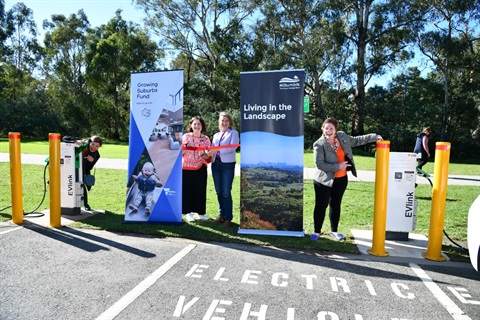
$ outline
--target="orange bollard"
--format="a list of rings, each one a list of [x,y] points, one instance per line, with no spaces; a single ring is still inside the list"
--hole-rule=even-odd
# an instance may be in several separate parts
[[[11,189],[12,211],[12,222],[15,224],[23,224],[23,208],[22,185],[22,179],[21,156],[21,152],[20,139],[21,137],[19,132],[9,132],[9,141],[10,163]]]
[[[390,141],[384,141],[377,141],[376,148],[376,162],[375,185],[374,208],[373,234],[372,243],[372,248],[366,251],[371,255],[384,257],[390,255],[385,249],[386,227],[387,196],[388,194],[388,173],[389,167]]]
[[[441,255],[442,244],[444,224],[444,218],[446,201],[446,197],[448,181],[448,173],[449,163],[451,144],[448,142],[436,142],[434,173],[434,179],[432,193],[431,213],[427,252],[421,254],[423,257],[429,260],[438,261],[445,261],[446,257]]]
[[[60,134],[56,133],[49,133],[49,175],[50,197],[50,227],[61,227],[61,214],[60,185]]]

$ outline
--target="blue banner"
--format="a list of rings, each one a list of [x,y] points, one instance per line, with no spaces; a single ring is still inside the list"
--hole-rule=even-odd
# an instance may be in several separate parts
[[[240,200],[241,204],[239,233],[248,234],[264,234],[294,236],[304,236],[303,227],[303,195],[304,127],[303,102],[304,98],[304,70],[290,70],[286,71],[252,72],[241,73],[241,127],[242,131],[240,136],[241,146],[241,191]]]
[[[126,199],[125,222],[149,222],[182,223],[182,200],[181,140],[183,133],[183,70],[142,73],[135,73],[131,75],[131,99],[130,122],[129,157],[127,180],[127,194]]]

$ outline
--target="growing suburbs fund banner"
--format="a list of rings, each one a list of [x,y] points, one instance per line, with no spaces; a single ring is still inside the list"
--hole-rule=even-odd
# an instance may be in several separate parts
[[[144,73],[135,73],[131,75],[131,100],[129,150],[126,205],[124,222],[151,222],[182,223],[182,217],[181,210],[182,200],[181,139],[183,132],[183,69],[182,70],[168,71]]]
[[[248,234],[264,234],[294,236],[304,236],[303,227],[303,181],[304,119],[303,110],[304,88],[304,70],[291,70],[287,71],[252,72],[241,73],[241,153],[241,193],[240,200],[241,204],[239,233]]]

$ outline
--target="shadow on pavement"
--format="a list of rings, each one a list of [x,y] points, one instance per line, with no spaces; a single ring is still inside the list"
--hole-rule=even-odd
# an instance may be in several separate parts
[[[97,252],[103,250],[109,250],[108,246],[145,258],[150,258],[155,257],[155,254],[141,250],[107,239],[94,235],[80,231],[77,229],[73,229],[69,227],[64,227],[57,229],[42,226],[34,223],[26,222],[23,227],[53,239],[70,245],[82,250],[89,252]],[[105,246],[97,244],[99,243],[105,245]],[[91,242],[93,241],[98,243]]]

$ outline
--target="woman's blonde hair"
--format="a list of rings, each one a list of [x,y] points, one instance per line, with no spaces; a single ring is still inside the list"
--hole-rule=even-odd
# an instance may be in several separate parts
[[[222,128],[221,123],[221,118],[224,117],[226,117],[228,119],[229,123],[229,128],[233,129],[235,127],[234,122],[232,118],[228,113],[224,112],[220,112],[219,116],[218,127],[221,132]]]

